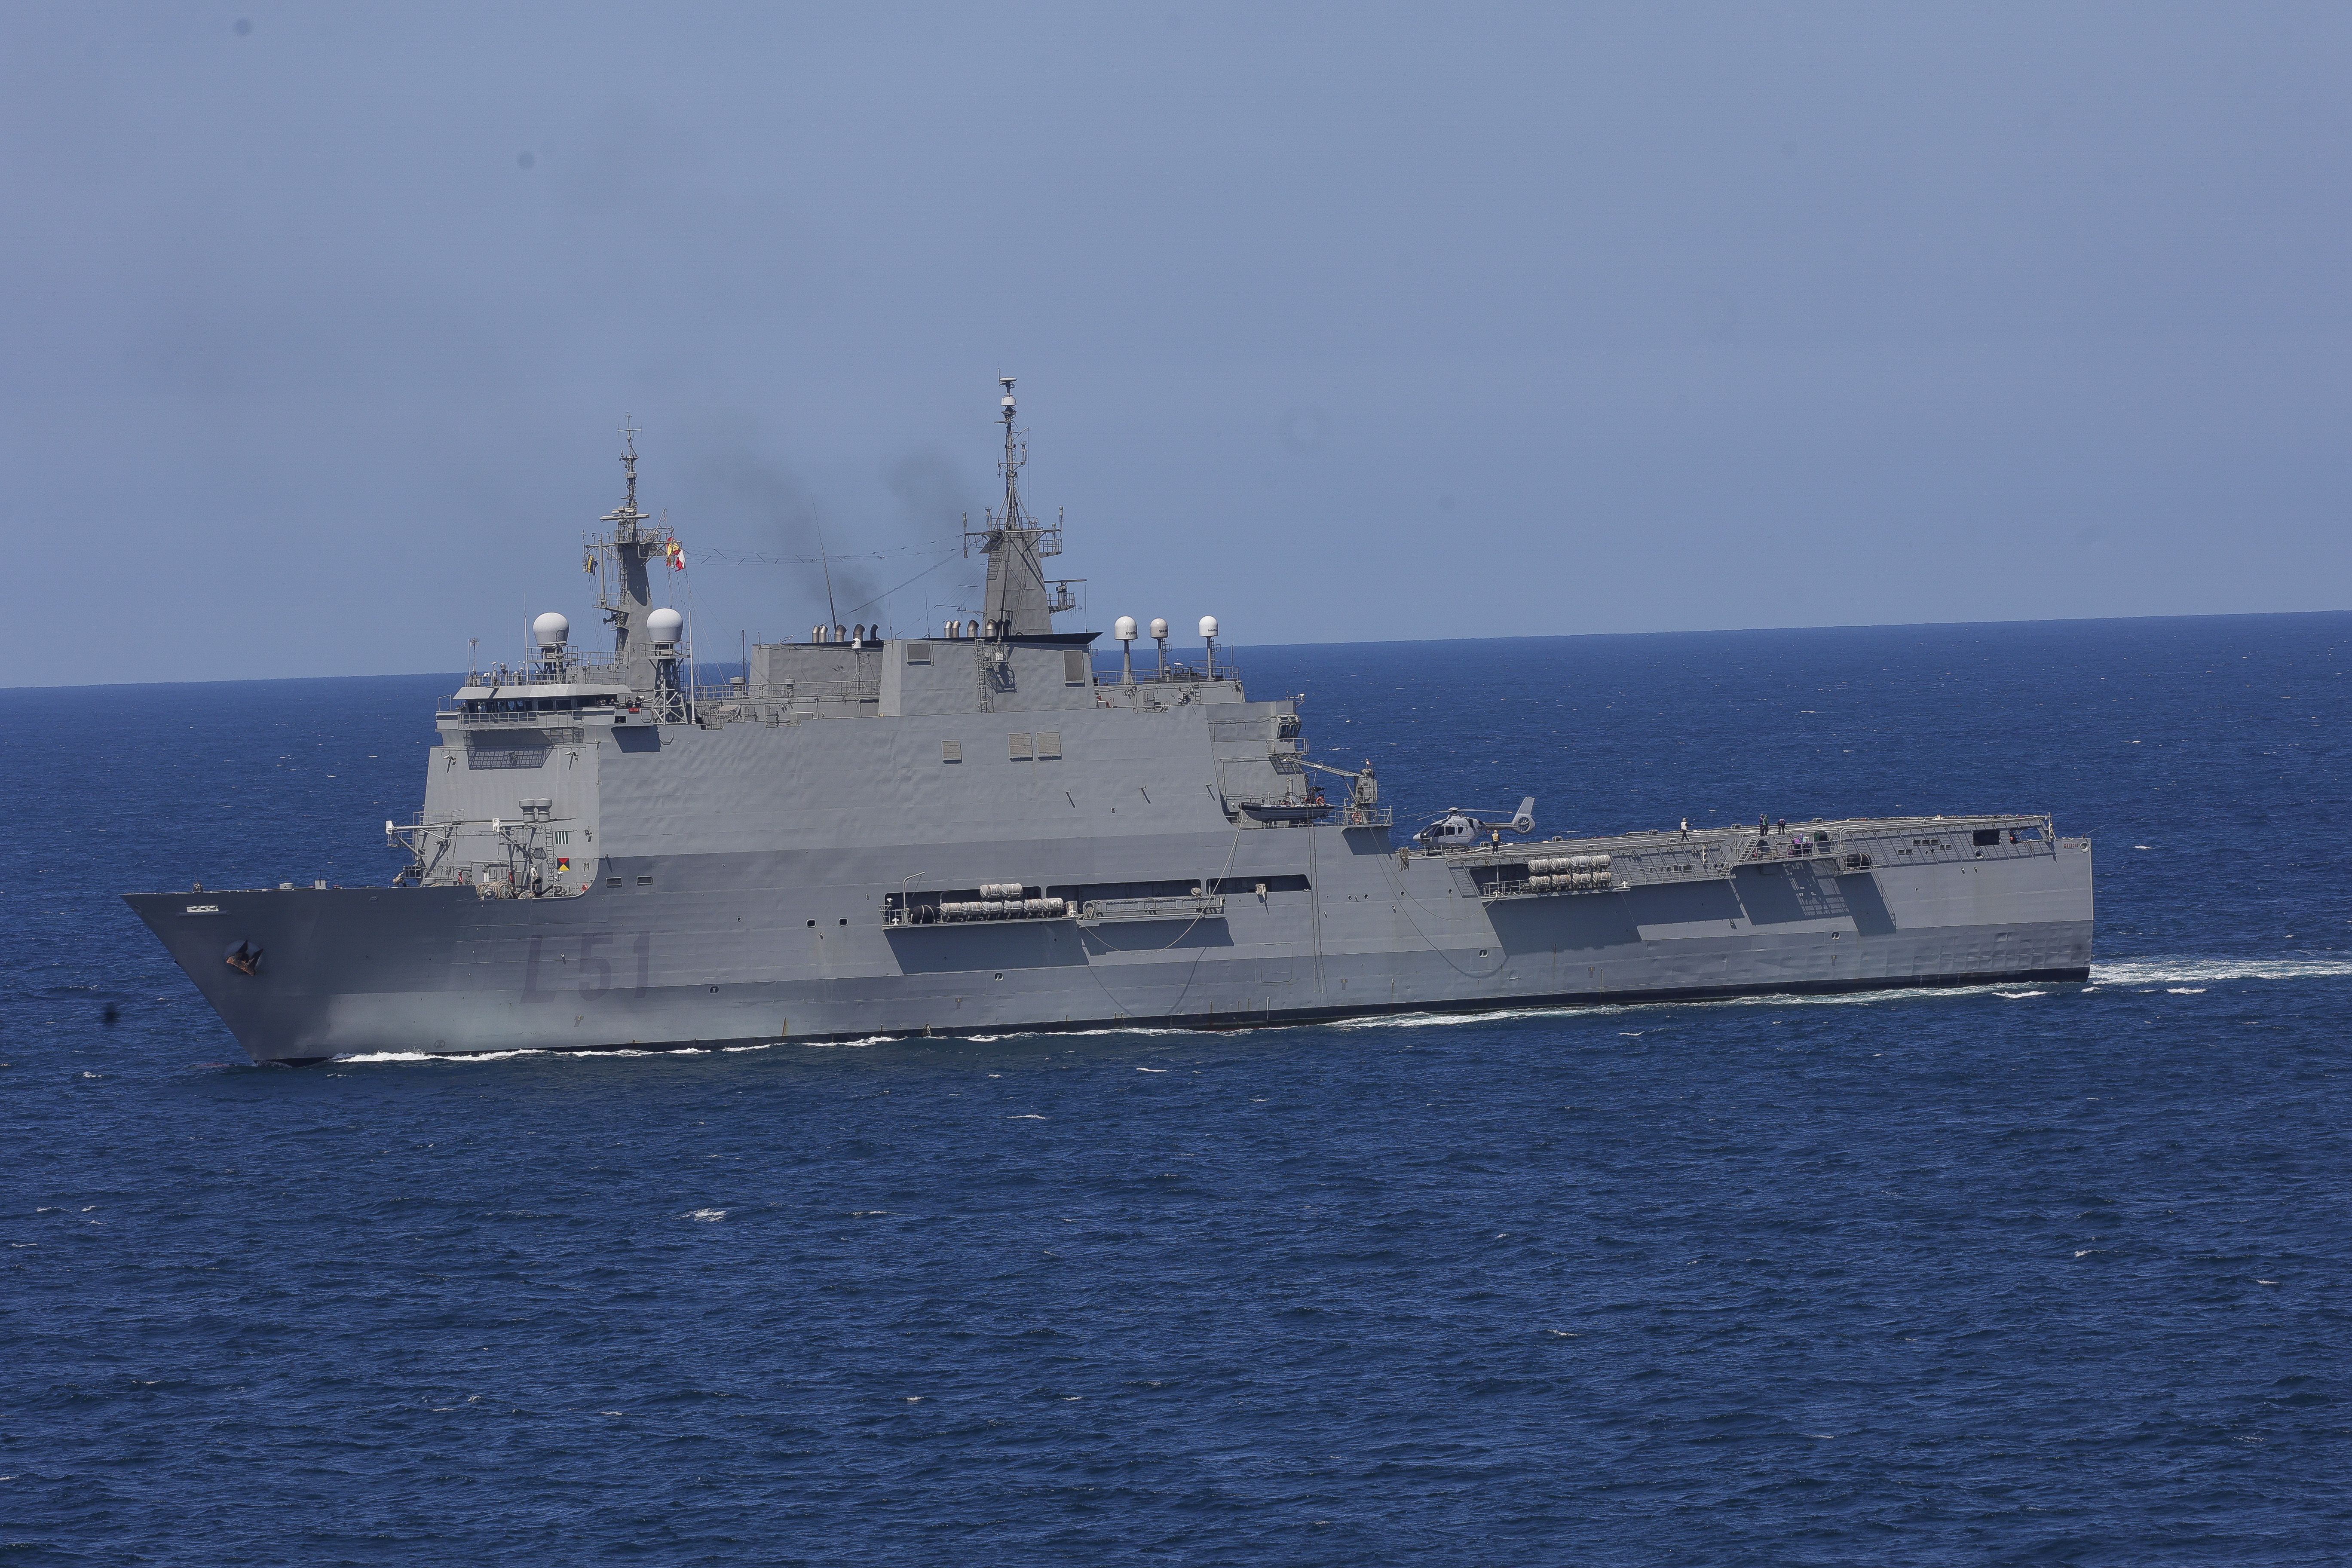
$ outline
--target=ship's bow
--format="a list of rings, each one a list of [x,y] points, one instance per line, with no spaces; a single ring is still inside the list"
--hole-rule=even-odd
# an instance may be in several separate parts
[[[331,898],[333,890],[300,890],[124,894],[124,900],[168,950],[254,1061],[299,1064],[335,1055],[314,990],[299,983],[302,954],[316,922],[315,900]]]

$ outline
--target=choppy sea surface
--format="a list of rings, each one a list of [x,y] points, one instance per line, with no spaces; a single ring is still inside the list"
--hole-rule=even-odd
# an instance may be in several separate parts
[[[2352,1350],[2347,679],[2352,615],[1246,649],[1254,695],[1303,691],[1318,757],[1373,760],[1404,811],[1538,798],[1542,832],[1895,811],[2042,810],[2096,842],[2098,954],[2091,984],[1410,1018],[1223,1035],[1131,1032],[649,1055],[352,1059],[313,1069],[253,1068],[115,894],[134,889],[388,879],[380,824],[417,804],[436,677],[0,692],[0,1563],[2319,1563],[2352,1556]]]

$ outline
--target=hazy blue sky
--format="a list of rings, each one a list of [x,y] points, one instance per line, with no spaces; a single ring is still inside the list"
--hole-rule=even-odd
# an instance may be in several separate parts
[[[617,500],[616,426],[635,416],[646,500],[702,552],[880,551],[939,541],[993,498],[995,375],[1021,377],[1034,503],[1068,510],[1066,573],[1087,578],[1091,617],[1219,615],[1238,643],[2336,607],[2352,604],[2346,548],[2352,7],[2329,6],[105,6],[85,3],[0,11],[6,260],[5,462],[27,637],[11,682],[451,669],[473,636],[505,655],[536,611],[561,607],[593,639],[578,536]],[[806,632],[823,595],[797,568],[711,565],[690,574],[703,647]],[[882,618],[908,630],[975,604],[976,570],[958,560],[889,599]],[[892,586],[932,557],[845,563],[849,601]]]

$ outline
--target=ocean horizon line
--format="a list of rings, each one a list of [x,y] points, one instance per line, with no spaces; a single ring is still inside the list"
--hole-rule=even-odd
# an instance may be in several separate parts
[[[1633,641],[1873,632],[1926,632],[2253,621],[2352,616],[2352,609],[2296,610],[1909,622],[1864,622],[1813,625],[1561,633],[1511,633],[1483,637],[1400,637],[1299,642],[1221,642],[1221,656],[1237,663],[1252,653],[1410,646],[1431,647],[1483,644]],[[452,668],[350,672],[319,675],[276,675],[140,681],[69,681],[0,686],[0,692],[19,692],[246,686],[317,681],[395,680],[458,676],[467,672]],[[711,659],[696,661],[710,668],[741,668],[742,660]],[[1097,634],[1108,644],[1111,635],[1106,627]]]

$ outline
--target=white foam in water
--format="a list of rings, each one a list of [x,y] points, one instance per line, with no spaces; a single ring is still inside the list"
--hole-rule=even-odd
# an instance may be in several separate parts
[[[709,1054],[707,1047],[591,1049],[566,1049],[551,1047],[532,1050],[519,1049],[460,1053],[385,1052],[354,1054],[335,1058],[338,1063],[348,1065],[372,1065],[392,1063],[434,1062],[456,1065],[505,1062],[520,1058],[551,1059],[562,1058],[596,1059]],[[757,1046],[729,1049],[760,1049],[768,1047]]]
[[[1160,1036],[1197,1036],[1200,1031],[1169,1027],[1115,1026],[1090,1029],[1060,1031],[1055,1037],[1079,1038],[1123,1035],[1144,1037]]]
[[[533,1055],[545,1054],[520,1050],[507,1050],[495,1052],[455,1054],[412,1052],[390,1052],[362,1054],[338,1058],[338,1061],[344,1064],[367,1064],[424,1062],[459,1064],[505,1061]]]
[[[1776,1008],[1875,1005],[1888,1002],[1992,996],[2007,1000],[2021,1000],[2063,994],[2063,988],[2005,990],[1986,984],[1965,986],[1905,987],[1812,995],[1764,994],[1680,1002],[1653,1001],[1618,1005],[1578,1005],[1462,1013],[1414,1013],[1337,1021],[1329,1026],[1339,1028],[1420,1027],[1541,1017],[1559,1018],[1662,1007],[1768,1006]],[[2222,960],[2154,959],[2093,964],[2091,984],[2081,987],[2085,995],[2105,985],[2160,984],[2168,982],[2352,977],[2352,960],[2278,958]],[[2175,986],[2169,994],[2197,994],[2204,989]]]
[[[2093,981],[2104,984],[2175,984],[2218,981],[2352,977],[2352,960],[2289,958],[2223,959],[2156,958],[2093,964]]]
[[[1566,1005],[1555,1007],[1508,1008],[1463,1013],[1438,1012],[1397,1014],[1333,1021],[1329,1027],[1344,1029],[1415,1027],[1608,1014],[1625,1011],[1633,1004],[1620,1005]]]
[[[1202,1031],[1177,1027],[1129,1026],[1114,1026],[1095,1028],[1052,1030],[1011,1030],[995,1034],[979,1034],[942,1037],[971,1043],[993,1044],[1012,1040],[1043,1039],[1077,1039],[1119,1036],[1146,1037],[1166,1036],[1196,1037]],[[1222,1034],[1244,1034],[1256,1032],[1252,1028],[1219,1029]],[[1262,1026],[1268,1027],[1279,1027],[1286,1026]]]
[[[2019,998],[2049,994],[2043,991],[2000,993],[1990,984],[1951,987],[1906,987],[1810,995],[1774,994],[1677,1001],[1654,1000],[1619,1004],[1580,1004],[1460,1013],[1415,1013],[1334,1021],[1329,1026],[1343,1029],[1428,1026],[1528,1019],[1621,1015],[1627,1012],[1667,1007],[1683,1008],[1769,1007],[1782,1008],[1874,1005],[1892,1001],[1972,997],[1999,994]]]
[[[728,1211],[717,1208],[702,1208],[691,1212],[683,1217],[702,1222],[717,1222],[724,1219]]]

